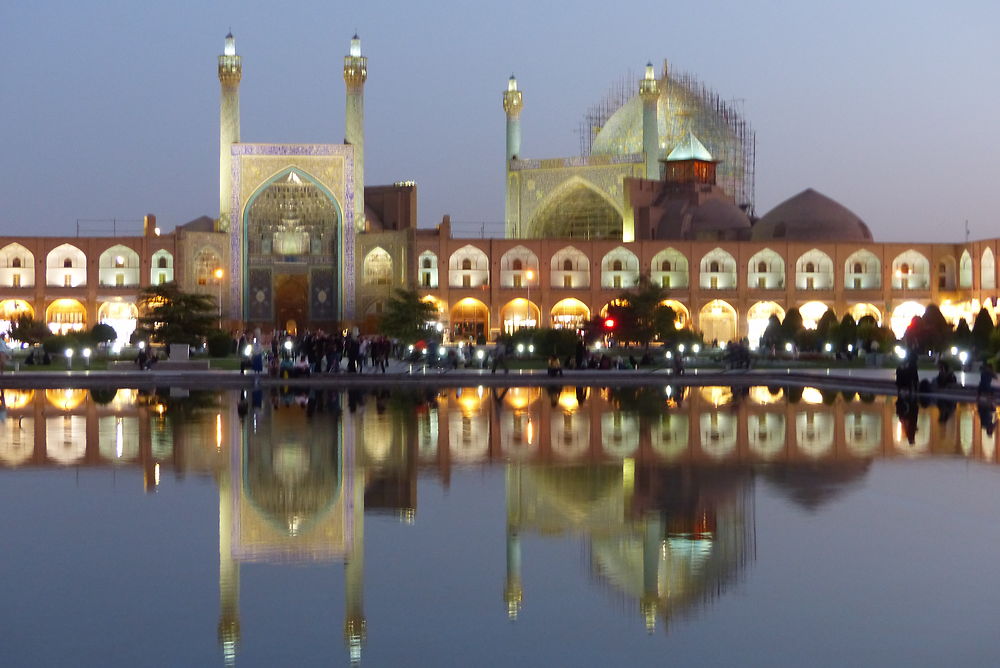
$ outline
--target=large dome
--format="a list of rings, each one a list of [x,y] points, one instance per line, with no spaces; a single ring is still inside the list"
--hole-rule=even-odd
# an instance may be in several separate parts
[[[719,163],[717,175],[718,184],[739,204],[753,204],[752,178],[753,160],[748,138],[753,135],[749,125],[735,108],[730,106],[702,84],[689,75],[664,74],[658,81],[660,93],[657,106],[660,158],[664,158],[692,131]],[[590,119],[599,125],[590,147],[590,154],[617,156],[642,153],[642,101],[636,93],[601,123],[601,118]]]
[[[864,242],[873,240],[868,226],[852,212],[841,204],[810,188],[781,203],[754,224],[750,238],[755,241],[777,240],[831,242],[852,241]]]

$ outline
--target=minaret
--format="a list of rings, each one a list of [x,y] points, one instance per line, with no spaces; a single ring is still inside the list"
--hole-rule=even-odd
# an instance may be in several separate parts
[[[506,201],[505,227],[508,238],[520,236],[519,224],[515,224],[516,213],[513,209],[512,199],[510,195],[511,184],[510,172],[511,160],[520,155],[521,133],[519,116],[523,105],[522,92],[518,90],[517,81],[513,73],[508,80],[507,89],[503,92],[502,101],[503,108],[506,114],[506,165],[508,194]]]
[[[241,57],[236,53],[235,39],[230,31],[225,38],[224,54],[218,57],[218,75],[221,88],[220,111],[220,199],[218,230],[226,232],[229,228],[232,191],[231,145],[240,141],[239,85],[242,75]]]
[[[653,66],[651,62],[646,65],[644,78],[640,81],[639,94],[642,101],[642,144],[645,157],[645,178],[650,180],[659,179],[659,144],[657,111],[659,95],[659,90]]]
[[[520,154],[521,134],[519,118],[523,104],[522,92],[518,90],[517,81],[513,73],[508,80],[507,88],[503,95],[503,108],[506,114],[506,158],[508,162]]]
[[[367,77],[367,59],[362,55],[360,39],[356,33],[351,39],[349,53],[344,60],[344,77],[346,89],[345,141],[354,147],[354,217],[355,229],[363,231],[365,226],[364,181],[364,87]]]

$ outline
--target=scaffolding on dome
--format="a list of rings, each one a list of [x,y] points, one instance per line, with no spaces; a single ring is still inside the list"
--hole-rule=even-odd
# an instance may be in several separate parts
[[[668,141],[663,150],[664,157],[682,137],[695,125],[698,137],[721,163],[718,175],[718,182],[750,216],[754,214],[756,139],[752,127],[744,117],[739,100],[724,101],[718,93],[704,84],[692,74],[669,72],[665,60],[659,81],[667,81],[667,89],[661,89],[661,100],[666,93],[667,117],[660,121],[666,126]],[[606,95],[586,112],[579,126],[580,150],[582,156],[591,155],[595,139],[614,114],[638,94],[637,78],[630,71],[614,83]],[[679,100],[676,106],[670,103]]]

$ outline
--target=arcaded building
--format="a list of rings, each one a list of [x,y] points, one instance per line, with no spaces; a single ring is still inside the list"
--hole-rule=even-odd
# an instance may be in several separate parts
[[[397,288],[413,288],[437,306],[439,322],[447,340],[488,340],[523,327],[580,328],[644,276],[663,288],[681,326],[700,330],[709,342],[745,338],[755,346],[770,317],[798,307],[807,326],[813,326],[829,308],[838,315],[871,316],[900,334],[913,317],[935,302],[949,320],[972,319],[982,306],[996,316],[998,239],[950,244],[880,243],[855,212],[812,189],[806,190],[757,218],[753,196],[755,136],[745,118],[691,76],[647,68],[637,85],[591,110],[584,119],[580,156],[536,160],[522,156],[521,126],[525,97],[513,76],[501,93],[506,129],[505,238],[453,238],[448,216],[434,229],[417,228],[417,194],[414,182],[368,187],[364,179],[364,89],[369,67],[356,35],[344,59],[345,143],[246,143],[240,135],[239,87],[244,70],[231,33],[216,64],[220,86],[219,211],[161,234],[152,215],[132,233],[73,237],[12,237],[0,239],[0,327],[26,312],[60,333],[108,322],[125,342],[135,329],[139,288],[174,280],[183,289],[216,297],[222,327],[298,331],[354,326],[375,333],[382,312]]]

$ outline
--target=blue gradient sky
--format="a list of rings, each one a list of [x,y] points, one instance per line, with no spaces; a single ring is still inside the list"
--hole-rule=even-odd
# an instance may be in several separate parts
[[[808,186],[839,200],[869,223],[877,240],[961,241],[966,218],[973,238],[996,236],[1000,90],[999,4],[991,2],[724,2],[534,2],[336,3],[308,0],[282,4],[252,0],[205,0],[74,2],[56,1],[0,5],[1,109],[0,234],[73,234],[77,218],[132,218],[155,212],[166,230],[203,214],[217,216],[218,132],[216,57],[231,26],[245,63],[241,96],[243,141],[342,142],[345,92],[340,69],[352,32],[360,32],[368,58],[366,178],[370,184],[417,180],[421,226],[433,225],[447,212],[457,221],[502,221],[504,120],[499,97],[509,73],[516,73],[525,95],[522,154],[526,157],[557,157],[578,153],[577,123],[623,73],[666,58],[678,69],[693,72],[727,99],[740,99],[757,135],[757,211],[761,214]]]

